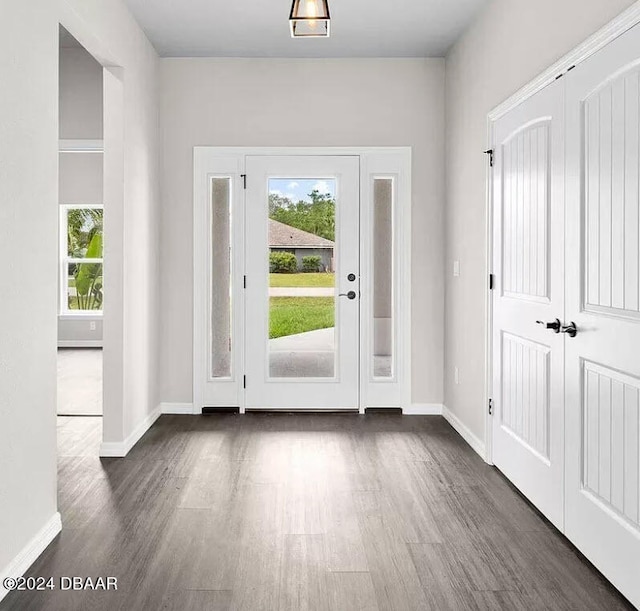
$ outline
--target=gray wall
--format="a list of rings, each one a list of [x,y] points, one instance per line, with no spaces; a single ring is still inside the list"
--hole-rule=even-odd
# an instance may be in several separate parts
[[[59,96],[59,134],[61,139],[101,139],[103,135],[103,83],[102,66],[83,48],[68,47],[60,49]]]
[[[84,48],[61,48],[60,52],[59,93],[59,133],[61,139],[88,139],[99,140],[103,138],[103,68]],[[95,153],[62,153],[59,160],[59,204],[103,204],[103,155]],[[67,347],[90,345],[101,345],[103,324],[101,316],[85,316],[74,318],[68,317],[59,317],[58,326],[58,345]]]
[[[486,159],[482,152],[487,146],[487,114],[492,109],[630,5],[633,0],[536,0],[492,0],[446,58],[447,148],[446,258],[445,263],[446,292],[445,367],[445,403],[478,438],[484,439],[485,407],[483,403],[486,318],[484,298],[488,273],[485,264],[486,240],[486,208],[485,193]],[[461,265],[460,277],[453,277],[453,263],[457,259]],[[459,385],[454,384],[454,366],[459,367]]]
[[[193,145],[235,146],[413,146],[413,251],[412,306],[413,402],[443,403],[443,303],[444,75],[443,59],[347,59],[343,60],[257,59],[162,59],[161,105],[163,137],[162,300],[162,398],[168,402],[192,402],[192,305],[193,283],[192,269]],[[295,103],[291,103],[292,86],[296,89]],[[308,119],[317,116],[319,124]]]

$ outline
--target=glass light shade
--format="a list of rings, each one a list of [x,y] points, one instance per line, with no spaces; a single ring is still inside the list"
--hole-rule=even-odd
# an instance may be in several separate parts
[[[293,0],[290,17],[290,24],[291,36],[295,38],[304,37],[330,37],[330,16],[327,0]]]

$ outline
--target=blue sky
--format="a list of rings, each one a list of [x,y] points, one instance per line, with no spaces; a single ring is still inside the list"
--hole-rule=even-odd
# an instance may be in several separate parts
[[[316,189],[322,193],[328,193],[335,197],[335,179],[302,179],[298,178],[294,179],[279,179],[271,178],[269,181],[269,190],[270,194],[274,193],[288,198],[294,202],[302,200],[309,201],[308,194]]]

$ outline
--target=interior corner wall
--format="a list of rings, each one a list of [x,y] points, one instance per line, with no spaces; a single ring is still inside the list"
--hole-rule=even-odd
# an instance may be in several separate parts
[[[103,85],[102,66],[83,48],[68,47],[60,49],[59,64],[59,139],[90,139],[97,140],[103,138]]]
[[[448,54],[446,61],[446,152],[445,359],[445,404],[478,439],[484,439],[485,407],[484,402],[486,333],[485,293],[488,280],[486,264],[486,180],[487,116],[490,111],[632,4],[634,0],[562,0],[492,0]],[[453,261],[460,261],[460,276],[453,277]],[[459,369],[459,384],[454,381],[454,367]]]
[[[443,315],[444,79],[443,59],[162,59],[161,64],[161,113],[163,162],[162,270],[162,396],[164,402],[192,402],[193,248],[193,146],[411,146],[413,150],[412,352],[413,402],[442,404]]]
[[[0,575],[3,573],[56,513],[56,354],[58,230],[58,54],[60,21],[81,41],[90,40],[125,71],[125,141],[126,275],[125,422],[120,436],[129,434],[157,407],[158,301],[158,166],[157,55],[121,1],[91,2],[84,0],[30,0],[29,2],[1,2],[0,37],[0,215],[0,381]]]

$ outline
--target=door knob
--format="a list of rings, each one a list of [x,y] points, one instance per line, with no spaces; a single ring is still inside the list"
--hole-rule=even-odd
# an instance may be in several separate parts
[[[350,291],[347,293],[340,293],[339,296],[346,296],[348,299],[353,300],[357,297],[355,296],[357,296],[355,291]]]
[[[566,334],[570,336],[572,338],[576,336],[578,331],[575,322],[571,322],[569,325],[561,327],[561,332]]]
[[[536,321],[537,324],[544,325],[546,329],[554,330],[555,333],[560,333],[560,332],[562,325],[560,320],[556,318],[553,322]]]

